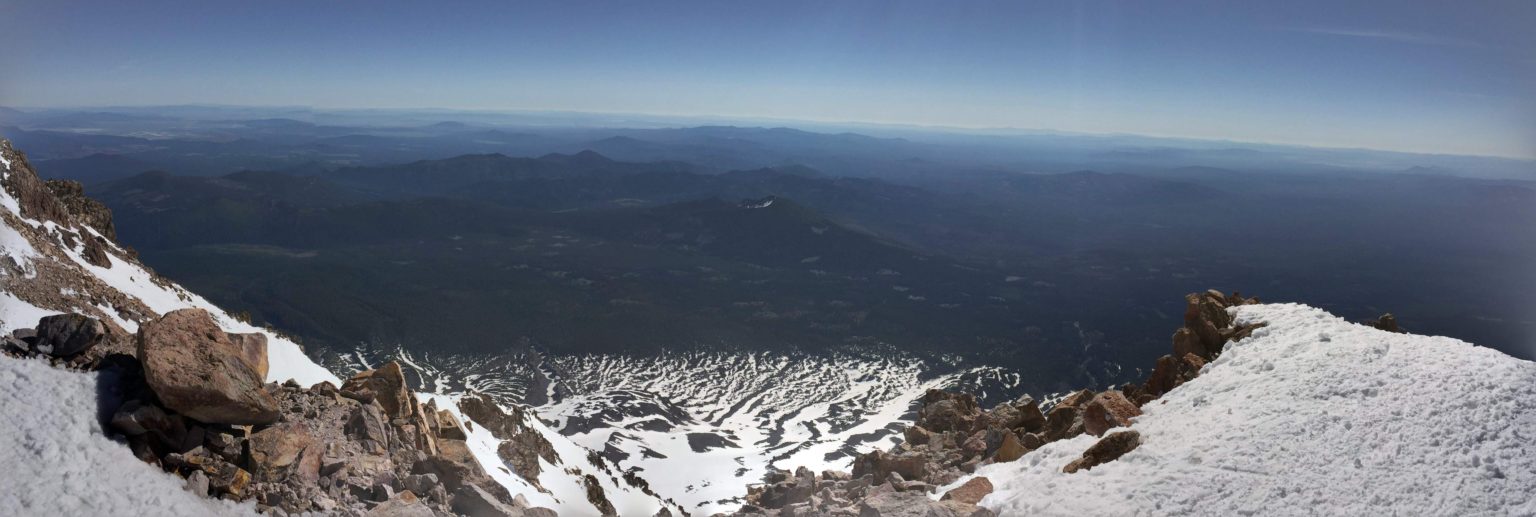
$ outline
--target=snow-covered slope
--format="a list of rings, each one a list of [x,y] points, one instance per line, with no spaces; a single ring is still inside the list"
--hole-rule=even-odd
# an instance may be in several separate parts
[[[344,357],[338,371],[359,370],[386,359],[398,359],[420,377],[419,382],[446,396],[469,389],[491,395],[504,404],[529,403],[557,434],[551,443],[570,442],[598,452],[619,470],[643,479],[654,492],[673,500],[692,514],[706,515],[738,508],[749,484],[759,482],[769,467],[847,470],[857,454],[894,445],[902,424],[911,422],[912,403],[930,388],[962,389],[970,392],[1003,391],[1016,387],[1020,378],[995,368],[929,364],[919,358],[888,350],[818,354],[767,352],[689,352],[640,357],[613,355],[546,356],[531,354],[485,357],[444,356],[398,349],[355,352]]]
[[[1132,426],[1141,433],[1144,444],[1117,460],[1074,475],[1060,471],[1096,440],[1089,435],[1052,443],[1014,462],[988,466],[978,470],[998,487],[981,505],[1008,515],[1536,515],[1536,364],[1449,338],[1390,333],[1355,324],[1302,304],[1240,306],[1233,310],[1240,322],[1269,322],[1247,339],[1233,343],[1195,379],[1145,407]]]
[[[5,487],[0,492],[0,513],[11,515],[141,515],[147,512],[167,516],[254,515],[254,504],[240,505],[197,496],[183,489],[184,479],[162,472],[136,459],[127,446],[108,438],[96,418],[98,402],[98,374],[77,373],[54,368],[40,360],[0,358],[0,417],[6,424],[0,436],[0,462],[12,475],[0,475]]]

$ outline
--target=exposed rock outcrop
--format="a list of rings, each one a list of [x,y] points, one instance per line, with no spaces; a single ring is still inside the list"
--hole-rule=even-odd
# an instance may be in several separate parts
[[[497,449],[498,456],[507,463],[514,473],[536,487],[541,486],[538,479],[541,472],[540,459],[553,464],[561,464],[561,459],[551,443],[527,424],[528,415],[515,406],[510,413],[506,412],[489,397],[482,394],[470,394],[459,399],[458,406],[465,416],[483,426],[496,438],[504,441]]]
[[[83,184],[79,181],[50,179],[45,181],[45,185],[74,221],[91,228],[101,235],[109,239],[116,240],[116,234],[111,211],[102,203],[85,195]]]

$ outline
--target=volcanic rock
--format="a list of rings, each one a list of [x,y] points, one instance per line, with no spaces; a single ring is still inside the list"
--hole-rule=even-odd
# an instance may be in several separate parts
[[[303,481],[312,482],[318,480],[321,463],[322,447],[303,422],[285,422],[285,423],[258,431],[249,438],[250,468],[257,481],[268,482],[294,476]]]
[[[1377,321],[1369,323],[1369,325],[1380,330],[1397,333],[1402,333],[1403,331],[1399,326],[1397,321],[1394,315],[1387,313],[1379,317]]]
[[[241,356],[260,378],[265,379],[269,370],[269,362],[267,350],[267,338],[265,334],[259,333],[246,333],[244,334],[230,334],[231,341],[242,350]]]
[[[407,418],[412,415],[415,402],[409,391],[403,372],[398,362],[392,361],[377,369],[361,372],[346,381],[340,389],[342,394],[360,401],[369,400],[377,400],[387,416],[391,419]]]
[[[1009,432],[1004,436],[1001,444],[993,456],[994,462],[1009,462],[1014,461],[1021,457],[1028,451],[1021,443],[1016,434]]]
[[[107,335],[107,329],[100,320],[80,314],[68,313],[44,317],[40,319],[35,331],[36,340],[32,342],[32,348],[56,357],[67,357],[86,351],[104,340]]]
[[[979,476],[971,479],[960,486],[945,493],[940,500],[954,500],[962,503],[971,504],[976,504],[987,495],[993,492],[994,486],[987,477]]]
[[[243,358],[243,349],[235,344],[206,311],[199,309],[184,309],[167,313],[159,319],[142,325],[138,334],[138,355],[143,364],[146,381],[165,407],[202,422],[237,425],[268,424],[278,420],[277,402],[263,385],[262,380]]]
[[[1084,470],[1088,470],[1104,463],[1112,461],[1133,450],[1141,444],[1141,437],[1138,431],[1132,430],[1126,430],[1111,434],[1101,439],[1085,451],[1080,458],[1070,463],[1063,468],[1063,472],[1069,474]]]
[[[1131,425],[1131,418],[1141,414],[1140,409],[1124,396],[1122,392],[1114,390],[1110,390],[1098,394],[1087,405],[1083,414],[1084,432],[1094,436],[1102,436],[1108,429],[1116,427],[1127,427]]]

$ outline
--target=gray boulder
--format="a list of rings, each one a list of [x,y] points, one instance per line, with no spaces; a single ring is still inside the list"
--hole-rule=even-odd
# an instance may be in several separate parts
[[[108,333],[105,326],[100,320],[79,314],[70,313],[43,317],[35,330],[36,336],[32,349],[57,357],[67,357],[86,351],[103,341]]]

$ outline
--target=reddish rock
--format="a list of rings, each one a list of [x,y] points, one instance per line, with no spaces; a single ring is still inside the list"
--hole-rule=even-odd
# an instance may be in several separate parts
[[[236,425],[269,424],[278,419],[277,402],[264,386],[262,380],[242,356],[242,349],[221,329],[206,311],[199,309],[184,309],[168,313],[157,320],[143,324],[138,333],[138,354],[142,362],[146,381],[164,406],[201,422]]]
[[[231,341],[241,349],[241,356],[260,378],[265,379],[269,371],[269,361],[267,351],[267,338],[265,334],[259,333],[247,333],[245,334],[230,334]]]
[[[1014,433],[1008,432],[1005,435],[1001,444],[993,456],[994,462],[1012,462],[1023,456],[1028,450],[1023,445]]]
[[[1193,354],[1204,356],[1208,354],[1206,347],[1198,336],[1188,328],[1182,327],[1175,331],[1172,337],[1174,356],[1181,357],[1185,354]]]
[[[438,429],[437,433],[438,437],[443,438],[461,440],[467,440],[466,434],[455,415],[450,410],[438,410],[436,413],[438,424]]]
[[[1046,441],[1054,441],[1075,436],[1082,433],[1082,412],[1085,405],[1093,398],[1093,392],[1089,390],[1082,390],[1069,395],[1055,405],[1046,416],[1046,422],[1042,434]]]
[[[1084,432],[1094,436],[1101,436],[1109,429],[1117,427],[1127,427],[1131,425],[1131,418],[1141,414],[1139,408],[1124,396],[1120,391],[1110,390],[1098,394],[1087,406],[1084,411],[1083,418]]]
[[[1037,401],[1027,395],[1022,398],[1014,402],[1014,406],[1020,411],[1020,423],[1019,427],[1023,428],[1026,432],[1035,432],[1041,430],[1044,426],[1046,422],[1046,418]]]
[[[1145,389],[1152,397],[1160,396],[1170,391],[1180,383],[1178,379],[1179,360],[1172,355],[1165,355],[1157,359],[1154,368],[1145,385]]]
[[[1195,354],[1186,354],[1180,357],[1166,355],[1158,359],[1152,373],[1145,386],[1146,393],[1152,398],[1160,396],[1182,384],[1198,376],[1206,361]]]
[[[914,425],[907,427],[903,433],[905,442],[912,445],[924,445],[929,443],[931,439],[931,433],[926,429],[920,426]]]
[[[971,479],[960,486],[945,493],[940,500],[952,500],[967,504],[977,504],[982,499],[993,492],[994,486],[987,477],[979,476]]]
[[[346,381],[340,389],[343,394],[361,401],[365,398],[377,401],[390,419],[409,418],[414,414],[415,400],[409,391],[401,368],[398,362],[392,361],[377,369],[361,372]]]
[[[293,475],[307,482],[314,482],[318,480],[323,447],[301,420],[267,428],[253,434],[248,441],[250,456],[249,466],[257,481],[278,481]]]
[[[1087,449],[1080,458],[1070,463],[1063,468],[1064,473],[1074,473],[1080,470],[1089,470],[1094,467],[1115,460],[1133,450],[1141,444],[1141,437],[1138,431],[1132,430],[1125,430],[1108,435]]]
[[[1181,370],[1186,376],[1186,381],[1195,378],[1206,363],[1206,361],[1200,357],[1193,354],[1186,354],[1181,359]]]

